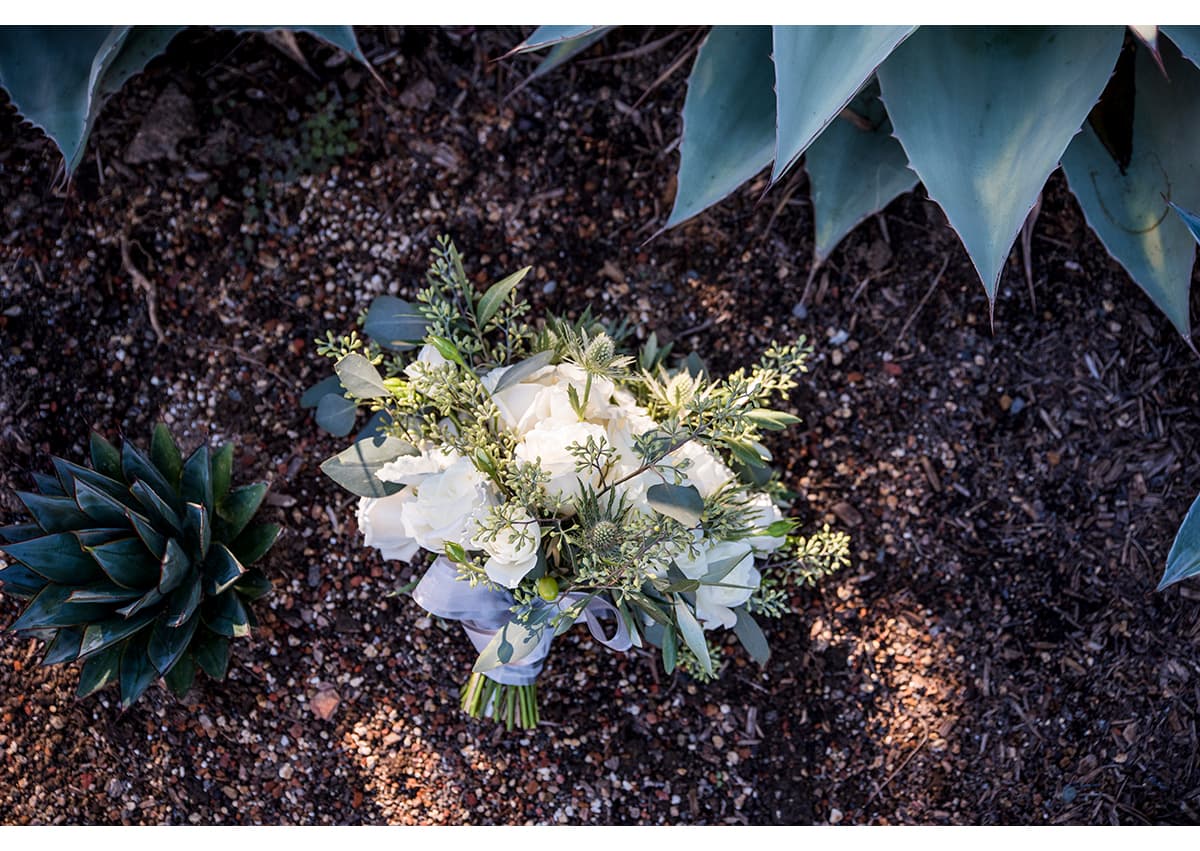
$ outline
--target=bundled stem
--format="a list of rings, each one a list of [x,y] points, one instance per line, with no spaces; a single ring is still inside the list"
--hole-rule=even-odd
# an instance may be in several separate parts
[[[500,684],[479,673],[473,673],[460,691],[460,707],[472,718],[492,717],[497,723],[503,723],[509,732],[516,727],[524,729],[534,729],[540,721],[540,714],[538,709],[536,684],[517,686]]]

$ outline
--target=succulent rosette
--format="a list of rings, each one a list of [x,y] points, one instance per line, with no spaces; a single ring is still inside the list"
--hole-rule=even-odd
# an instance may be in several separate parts
[[[37,491],[17,493],[33,521],[1,528],[0,591],[30,601],[9,629],[47,641],[43,665],[82,661],[78,692],[83,697],[116,682],[119,686],[121,707],[128,708],[160,677],[179,696],[191,686],[198,668],[217,680],[225,678],[231,639],[248,635],[254,620],[247,603],[271,591],[271,583],[255,564],[267,553],[281,532],[277,524],[251,524],[267,490],[266,483],[232,487],[233,446],[228,444],[213,454],[203,445],[185,460],[165,425],[156,426],[148,455],[128,441],[119,449],[94,432],[90,441],[92,469],[53,457],[54,475],[34,473]]]
[[[391,560],[433,559],[412,594],[427,612],[460,622],[479,654],[460,696],[465,711],[525,727],[538,723],[536,681],[555,637],[582,621],[597,641],[616,651],[655,646],[668,673],[679,669],[706,681],[719,673],[715,631],[731,629],[755,659],[765,665],[769,650],[756,618],[785,613],[790,589],[847,563],[848,538],[827,529],[802,538],[781,509],[787,504],[761,435],[799,421],[774,405],[786,399],[810,352],[803,342],[771,347],[755,366],[714,381],[695,354],[668,369],[669,350],[651,335],[635,356],[620,350],[627,334],[584,316],[573,322],[551,316],[535,327],[525,320],[530,306],[515,294],[527,268],[478,293],[467,278],[454,245],[443,240],[416,304],[388,296],[377,298],[363,320],[366,342],[356,333],[319,342],[320,351],[334,360],[336,375],[310,392],[308,402],[328,412],[343,404],[368,407],[376,416],[353,445],[321,466],[329,476],[360,497],[357,518],[366,543]]]

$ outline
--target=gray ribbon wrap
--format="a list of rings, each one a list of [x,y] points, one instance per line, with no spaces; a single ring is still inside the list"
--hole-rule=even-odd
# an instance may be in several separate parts
[[[459,580],[457,569],[446,557],[440,556],[433,562],[412,593],[413,599],[427,612],[443,619],[459,621],[477,650],[481,652],[490,643],[497,632],[510,620],[514,598],[508,591],[490,589],[482,585],[471,586],[468,582]],[[612,650],[626,651],[634,644],[620,610],[607,600],[595,595],[587,604],[582,615],[593,638]],[[500,684],[519,686],[532,684],[541,672],[554,637],[554,630],[547,626],[543,631],[538,645],[521,660],[502,665],[485,672],[485,676]],[[561,612],[591,595],[574,592],[542,605],[557,607]],[[607,617],[615,622],[615,633],[611,636],[606,635],[601,621]]]

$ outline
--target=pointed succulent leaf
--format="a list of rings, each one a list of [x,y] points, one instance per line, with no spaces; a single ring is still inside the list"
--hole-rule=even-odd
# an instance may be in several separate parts
[[[50,581],[70,585],[78,585],[102,578],[98,563],[85,552],[77,536],[69,532],[62,532],[24,541],[0,545],[0,551],[17,560],[39,575]]]
[[[1089,125],[1075,138],[1062,161],[1064,172],[1088,223],[1108,251],[1166,315],[1185,339],[1190,338],[1189,292],[1196,244],[1183,221],[1168,208],[1169,200],[1187,209],[1200,209],[1200,151],[1178,140],[1200,137],[1200,70],[1183,58],[1172,43],[1160,42],[1160,54],[1167,74],[1165,78],[1147,49],[1139,45],[1135,59],[1135,88],[1132,156],[1123,171]]]
[[[75,603],[106,603],[114,606],[131,601],[141,596],[141,591],[134,589],[123,588],[106,580],[101,580],[74,589],[68,598],[68,602]]]
[[[679,627],[679,631],[688,647],[695,656],[703,670],[711,675],[713,671],[712,663],[704,636],[703,629],[687,604],[681,597],[676,597],[674,605],[675,620]]]
[[[223,680],[226,674],[229,660],[229,640],[206,629],[199,629],[190,648],[192,656],[201,669],[212,678],[216,680]]]
[[[48,580],[17,561],[5,567],[0,569],[0,590],[9,595],[20,598],[29,599],[34,597],[47,585]]]
[[[82,511],[73,499],[66,497],[52,497],[30,492],[16,492],[18,497],[41,528],[48,533],[66,532],[74,529],[83,528],[93,524],[89,517]]]
[[[268,490],[268,484],[261,482],[232,489],[217,509],[217,514],[220,521],[219,540],[231,540],[237,538],[257,512]]]
[[[1164,574],[1158,586],[1160,591],[1177,582],[1200,574],[1200,495],[1191,506],[1178,530],[1169,554]]]
[[[1164,26],[1159,28],[1171,41],[1178,48],[1180,53],[1194,65],[1200,69],[1200,26]]]
[[[594,27],[577,37],[558,42],[552,46],[546,56],[530,76],[530,80],[539,78],[551,72],[582,53],[605,37],[615,27]]]
[[[185,539],[195,552],[199,552],[199,558],[203,559],[207,557],[211,543],[213,531],[211,521],[204,506],[190,501],[185,507],[184,524]]]
[[[666,483],[660,483],[647,488],[646,498],[650,507],[659,513],[669,517],[690,528],[699,524],[703,513],[704,501],[698,490],[692,485],[683,486]]]
[[[269,579],[258,568],[251,568],[232,586],[236,591],[244,597],[250,600],[256,600],[274,591],[273,586]]]
[[[194,616],[202,598],[202,584],[200,576],[194,573],[191,578],[186,580],[169,594],[166,613],[168,625],[174,627],[181,626]]]
[[[205,601],[201,608],[201,618],[209,630],[221,636],[234,637],[248,636],[250,627],[247,612],[237,594],[223,594]]]
[[[118,680],[121,654],[121,649],[118,645],[106,649],[86,660],[82,666],[76,695],[81,698],[88,696]]]
[[[369,67],[369,64],[359,45],[352,26],[295,26],[285,27],[266,25],[235,26],[228,28],[240,32],[258,32],[284,29],[308,33],[345,52],[353,58]]]
[[[187,555],[175,539],[167,539],[163,557],[160,564],[160,573],[157,588],[163,594],[167,594],[173,591],[181,585],[188,575],[191,567],[190,561]]]
[[[126,618],[131,618],[136,615],[157,606],[164,598],[164,595],[155,587],[144,593],[140,598],[125,606],[117,609],[117,613]]]
[[[384,482],[375,475],[384,465],[401,455],[416,454],[416,450],[407,442],[391,436],[362,440],[321,463],[321,470],[343,488],[360,497],[382,497],[398,492],[403,486],[396,483]]]
[[[234,448],[232,444],[225,444],[211,456],[211,485],[214,504],[221,501],[226,497],[231,485],[234,454]]]
[[[70,497],[57,477],[35,472],[33,476],[37,490],[42,496],[57,497]]]
[[[317,406],[315,417],[318,426],[336,437],[344,437],[353,430],[357,413],[357,406],[355,402],[343,396],[330,393],[321,398]]]
[[[180,493],[185,501],[205,507],[214,506],[210,456],[207,445],[202,445],[190,456],[183,467]],[[188,510],[186,506],[184,510],[186,524]]]
[[[44,666],[50,666],[67,662],[74,661],[80,654],[80,646],[82,638],[82,632],[74,628],[64,628],[56,631],[55,636],[47,647],[40,664]]]
[[[1124,27],[971,27],[922,27],[895,50],[878,70],[883,102],[911,166],[958,233],[983,282],[989,301],[993,300],[1013,242],[1039,196],[1042,187],[1103,90],[1122,47]]]
[[[119,527],[127,522],[127,513],[129,509],[123,504],[105,492],[89,484],[81,479],[76,479],[74,483],[75,487],[75,501],[81,510],[87,514],[96,524],[107,527]]]
[[[15,632],[23,632],[33,629],[80,626],[107,615],[111,610],[110,605],[91,603],[69,603],[68,599],[73,590],[69,587],[51,584],[44,587],[30,603],[25,610],[9,628]]]
[[[183,523],[177,511],[160,496],[152,487],[141,481],[135,481],[129,491],[136,497],[148,518],[159,528],[168,528],[177,532],[182,532]]]
[[[406,350],[420,344],[428,332],[429,321],[416,305],[399,298],[388,295],[381,295],[372,300],[363,327],[363,332],[382,347],[393,350]],[[338,389],[334,387],[325,392],[334,392]],[[343,389],[349,388],[346,384]]]
[[[34,523],[28,523],[26,524],[17,524],[4,527],[0,527],[0,541],[15,543],[29,540],[45,535],[40,526]]]
[[[157,423],[153,431],[150,452],[150,460],[168,483],[174,488],[178,488],[183,468],[183,459],[179,448],[165,424]]]
[[[148,658],[146,650],[148,637],[139,636],[124,645],[119,664],[120,676],[121,708],[125,710],[131,707],[158,677],[158,672]]]
[[[196,666],[190,655],[185,653],[178,659],[176,663],[164,673],[164,682],[176,697],[183,699],[195,680]]]
[[[496,314],[510,294],[528,274],[532,267],[526,266],[492,285],[479,299],[475,307],[476,316],[481,327],[485,326]]]
[[[138,481],[147,486],[164,502],[177,512],[182,510],[182,503],[176,489],[164,476],[149,458],[131,442],[127,441],[122,445],[122,467],[126,481]]]
[[[185,652],[199,624],[198,619],[193,619],[179,627],[172,627],[167,624],[167,619],[164,615],[155,621],[147,647],[147,654],[151,662],[160,674],[166,674],[177,664]]]
[[[99,564],[104,573],[114,582],[122,587],[145,590],[157,585],[159,570],[158,562],[137,537],[128,537],[107,543],[89,547],[88,551]]]
[[[119,477],[115,479],[92,469],[56,457],[52,459],[55,470],[67,494],[73,497],[76,482],[83,481],[113,498],[131,507],[135,507],[135,501],[129,496],[127,487]]]
[[[258,561],[274,544],[281,532],[281,527],[272,523],[251,525],[244,531],[229,545],[229,549],[240,563],[248,566]]]
[[[153,619],[154,615],[146,613],[130,618],[116,617],[88,624],[84,630],[79,655],[87,656],[123,641],[148,626]]]
[[[126,519],[150,553],[157,558],[162,558],[166,551],[167,539],[156,530],[149,519],[135,511],[127,509],[125,513]]]
[[[743,606],[735,610],[737,620],[734,626],[734,631],[741,643],[753,660],[761,666],[765,666],[769,660],[770,652],[769,645],[760,627]]]
[[[570,26],[556,26],[540,26],[510,52],[512,54],[535,51],[584,36],[597,30],[606,28],[592,25]]]
[[[777,136],[772,181],[776,181],[795,164],[808,147],[851,101],[883,61],[916,28],[908,26],[773,26],[773,44],[777,121]]]
[[[120,480],[123,475],[121,463],[121,455],[114,445],[97,432],[93,431],[89,437],[90,455],[94,469],[101,474],[111,479]]]
[[[171,40],[186,27],[178,26],[131,26],[119,50],[100,76],[99,80],[98,93],[101,98],[108,98],[117,92],[131,78],[142,71],[151,60],[163,53]]]
[[[246,569],[230,551],[221,543],[214,545],[204,568],[205,575],[208,583],[207,592],[212,595],[222,595],[245,574]]]
[[[701,46],[691,72],[682,113],[683,124],[676,196],[666,227],[673,227],[719,202],[768,165],[774,156],[776,123],[771,28],[764,26],[714,26]]]
[[[817,262],[823,262],[849,232],[868,217],[883,210],[892,200],[914,188],[919,180],[909,167],[906,154],[891,132],[892,128],[878,97],[878,84],[873,82],[848,106],[852,112],[867,123],[869,129],[860,128],[845,118],[838,118],[806,149],[805,164],[809,179],[815,231],[815,254]]]

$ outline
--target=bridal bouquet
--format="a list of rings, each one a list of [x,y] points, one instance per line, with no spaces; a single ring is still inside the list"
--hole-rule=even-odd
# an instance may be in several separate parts
[[[327,474],[361,497],[357,518],[366,543],[391,560],[433,558],[411,595],[428,613],[460,623],[480,654],[461,692],[461,705],[471,716],[491,716],[509,726],[532,727],[539,720],[535,683],[555,638],[582,620],[595,639],[617,652],[654,645],[668,674],[678,668],[704,681],[718,674],[723,630],[731,629],[754,659],[764,665],[769,649],[755,616],[776,617],[787,610],[790,585],[812,581],[848,562],[848,538],[829,529],[801,538],[781,512],[785,492],[770,470],[761,434],[799,421],[773,406],[784,400],[811,351],[802,343],[770,347],[755,366],[714,381],[694,355],[673,371],[665,366],[670,353],[651,336],[636,358],[621,351],[622,329],[606,329],[586,312],[578,321],[550,317],[535,326],[528,323],[529,305],[515,293],[527,268],[478,293],[464,273],[460,256],[448,240],[441,240],[417,304],[381,295],[362,320],[367,342],[356,333],[319,342],[319,351],[334,360],[337,388],[326,384],[323,407],[364,405],[377,414],[355,445],[321,465]]]

